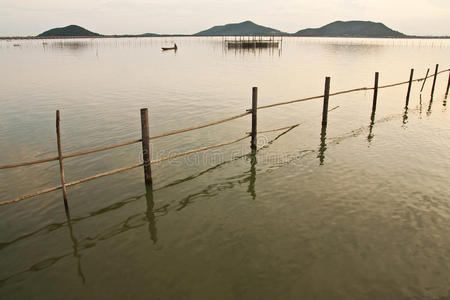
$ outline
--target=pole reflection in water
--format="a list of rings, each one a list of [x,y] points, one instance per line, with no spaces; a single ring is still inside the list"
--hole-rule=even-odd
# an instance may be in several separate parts
[[[324,164],[325,156],[325,152],[327,148],[326,139],[327,124],[324,125],[322,125],[320,139],[320,144],[318,157],[320,161],[320,165],[322,165]]]
[[[422,94],[420,94],[419,97],[419,119],[422,119],[422,113],[423,109],[422,100]]]
[[[432,112],[432,110],[433,98],[430,98],[430,100],[427,112],[427,116],[430,116]]]
[[[406,125],[408,122],[408,107],[405,107],[405,108],[402,120],[403,125]]]
[[[231,49],[226,46],[224,46],[224,53],[233,53],[235,56],[240,55],[252,54],[254,56],[264,55],[266,54],[270,56],[274,56],[278,55],[278,57],[282,57],[282,47],[278,48],[274,47],[262,48],[249,48],[235,47],[231,48]]]
[[[249,183],[247,192],[251,195],[253,200],[257,199],[256,198],[255,184],[256,180],[256,167],[257,161],[256,154],[256,150],[252,150],[251,154],[250,155],[250,162],[251,166],[250,168]]]
[[[374,137],[373,130],[375,122],[375,111],[373,111],[371,115],[371,121],[369,127],[369,134],[367,138],[367,139],[369,143],[369,145],[372,141]]]
[[[65,206],[65,211],[67,219],[67,223],[69,230],[70,237],[72,241],[73,253],[73,257],[75,257],[77,261],[77,271],[78,275],[81,279],[83,284],[85,284],[86,280],[82,270],[81,263],[81,254],[79,254],[78,248],[79,248],[77,239],[76,238],[73,231],[72,222],[70,214],[70,212],[67,206]]]
[[[155,245],[157,241],[157,235],[156,220],[154,212],[154,204],[153,187],[150,185],[146,185],[146,196],[147,208],[146,215],[148,223],[148,228],[150,236],[150,238],[153,242]]]

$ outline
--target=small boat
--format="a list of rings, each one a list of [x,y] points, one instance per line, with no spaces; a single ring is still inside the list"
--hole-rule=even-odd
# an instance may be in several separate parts
[[[162,47],[162,50],[165,51],[169,50],[173,50],[177,51],[177,46],[175,42],[173,47]]]

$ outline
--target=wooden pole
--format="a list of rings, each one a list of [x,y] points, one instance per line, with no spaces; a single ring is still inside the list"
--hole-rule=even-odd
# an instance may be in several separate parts
[[[252,107],[251,111],[252,115],[252,120],[251,139],[251,147],[254,151],[257,147],[257,139],[256,141],[257,135],[257,104],[258,92],[258,88],[253,86],[252,91]]]
[[[374,91],[373,100],[372,113],[375,113],[377,105],[378,87],[379,76],[379,72],[376,72],[375,75]]]
[[[436,64],[435,72],[433,82],[431,94],[431,99],[433,99],[434,95],[434,93],[437,77],[438,72],[439,64]]]
[[[328,108],[329,99],[330,89],[330,82],[331,78],[330,77],[326,77],[325,84],[324,98],[323,107],[322,121],[322,125],[326,125],[327,124]]]
[[[450,73],[449,71],[449,76],[448,83],[446,91],[445,98],[447,99],[449,93],[450,83]]]
[[[140,110],[141,118],[142,141],[143,159],[144,170],[145,182],[147,184],[152,185],[151,163],[150,152],[150,138],[149,127],[148,110],[147,108],[143,108]]]
[[[420,92],[422,92],[424,88],[425,84],[429,74],[430,69],[428,68],[423,82]]]
[[[408,89],[407,93],[406,102],[405,108],[408,108],[410,96],[412,84],[413,81],[414,69],[411,69],[410,77],[409,82]]]
[[[65,178],[63,162],[63,158],[61,141],[60,128],[60,112],[58,109],[56,112],[56,130],[57,138],[58,158],[60,167],[61,187],[62,187],[64,203],[66,210],[68,210],[67,195],[67,193],[65,183]]]

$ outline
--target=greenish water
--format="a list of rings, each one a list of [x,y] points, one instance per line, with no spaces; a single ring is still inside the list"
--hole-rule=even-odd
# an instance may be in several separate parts
[[[224,148],[153,165],[154,190],[145,187],[142,168],[92,181],[68,189],[70,218],[66,215],[60,191],[0,208],[0,299],[78,299],[82,298],[119,299],[448,299],[450,295],[450,189],[448,184],[450,165],[450,121],[444,94],[449,73],[439,75],[434,101],[430,101],[431,79],[420,96],[421,83],[414,83],[408,112],[404,110],[406,86],[380,90],[375,122],[371,125],[372,92],[361,92],[331,97],[329,119],[326,131],[321,129],[321,101],[310,101],[258,112],[259,131],[302,123],[291,131],[261,134],[258,140],[260,150],[252,156],[248,140]],[[447,40],[284,39],[282,51],[225,51],[220,38],[150,38],[73,41],[0,41],[0,165],[56,155],[55,109],[61,109],[63,151],[69,153],[140,137],[139,108],[149,107],[151,135],[208,122],[244,112],[251,104],[251,86],[259,86],[259,105],[323,94],[324,76],[331,76],[331,92],[373,85],[373,73],[379,71],[381,85],[408,80],[410,68],[416,68],[416,79],[439,62],[442,70],[449,68]],[[152,158],[237,139],[249,131],[251,119],[247,117],[221,125],[152,141]],[[0,201],[59,184],[59,165],[52,163],[0,171]],[[65,160],[66,178],[70,181],[140,162],[140,144]],[[176,40],[178,52],[161,53],[160,47],[169,45]]]

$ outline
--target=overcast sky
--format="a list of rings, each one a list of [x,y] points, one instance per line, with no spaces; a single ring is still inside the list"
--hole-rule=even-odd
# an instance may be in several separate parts
[[[0,36],[27,35],[35,35],[54,27],[61,27],[72,24],[79,25],[93,31],[104,34],[148,33],[175,33],[192,34],[215,25],[251,20],[256,23],[291,33],[307,27],[319,27],[336,20],[367,20],[385,23],[389,27],[407,34],[428,35],[450,35],[450,0],[290,0],[75,0],[0,0]]]

